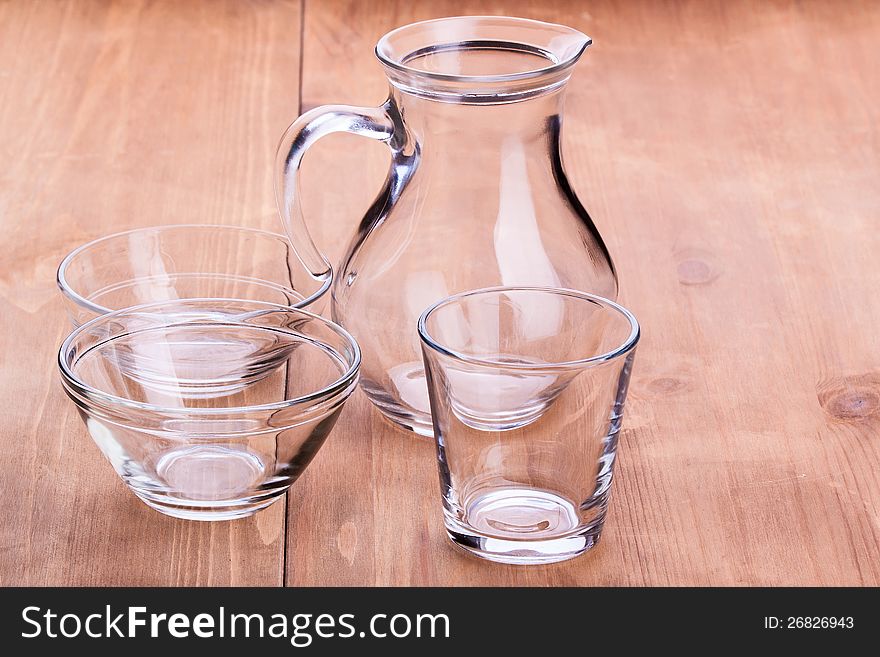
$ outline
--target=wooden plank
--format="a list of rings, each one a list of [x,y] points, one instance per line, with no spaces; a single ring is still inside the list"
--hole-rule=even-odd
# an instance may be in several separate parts
[[[358,393],[326,446],[290,496],[288,584],[495,585],[756,585],[877,585],[880,581],[880,346],[873,324],[880,316],[878,251],[880,80],[873,74],[880,20],[877,3],[787,2],[599,2],[506,2],[503,13],[568,23],[596,40],[571,81],[564,138],[568,172],[610,246],[621,274],[622,298],[639,316],[644,328],[628,409],[610,516],[602,543],[585,558],[553,566],[520,569],[481,562],[452,550],[443,534],[432,446],[390,427]],[[371,51],[376,40],[392,26],[443,15],[499,13],[497,2],[369,2],[308,0],[304,11],[303,108],[331,102],[376,105],[384,98],[385,82]],[[305,210],[322,245],[337,256],[383,178],[387,159],[379,145],[336,135],[315,148],[307,161]]]
[[[54,282],[54,270],[63,255],[77,245],[105,233],[154,224],[213,222],[278,229],[272,190],[272,164],[275,145],[283,127],[297,112],[300,2],[242,3],[231,1],[212,3],[133,2],[0,3],[0,149],[5,163],[0,171],[0,220],[3,234],[0,256],[0,372],[0,434],[0,471],[4,520],[0,529],[0,585],[161,585],[184,584],[276,585],[282,583],[285,520],[283,502],[250,520],[212,524],[171,520],[149,510],[127,491],[90,439],[56,379],[55,352],[68,327]]]

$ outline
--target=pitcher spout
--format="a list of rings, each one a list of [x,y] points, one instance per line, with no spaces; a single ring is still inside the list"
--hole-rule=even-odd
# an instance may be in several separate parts
[[[546,24],[550,27],[559,30],[551,32],[548,28],[548,39],[546,51],[554,56],[558,63],[570,66],[574,65],[592,43],[592,39],[585,34],[575,29],[560,25]]]

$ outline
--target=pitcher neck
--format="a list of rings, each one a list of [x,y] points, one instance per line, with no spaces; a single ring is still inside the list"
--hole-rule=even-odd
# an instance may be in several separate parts
[[[457,151],[459,155],[473,155],[478,151],[485,151],[518,140],[524,148],[534,148],[547,152],[547,139],[558,139],[565,96],[565,86],[527,99],[509,103],[487,104],[458,104],[433,100],[404,92],[392,85],[390,99],[399,112],[407,131],[419,145],[423,153],[442,148],[446,152]]]

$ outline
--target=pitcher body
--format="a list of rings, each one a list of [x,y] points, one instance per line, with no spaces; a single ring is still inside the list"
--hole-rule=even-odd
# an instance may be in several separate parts
[[[295,174],[307,145],[329,132],[348,130],[387,142],[393,155],[385,186],[360,224],[342,262],[336,268],[332,291],[332,318],[353,333],[362,349],[361,385],[372,402],[393,422],[423,435],[432,435],[427,390],[415,322],[423,310],[441,298],[468,290],[499,285],[564,287],[616,298],[617,281],[612,261],[591,219],[573,191],[563,169],[560,146],[565,87],[574,65],[590,40],[576,30],[535,21],[498,17],[466,17],[429,21],[400,28],[383,37],[376,50],[390,80],[390,95],[383,107],[372,109],[331,106],[314,109],[291,126],[279,150],[279,206],[295,250],[314,273],[332,269],[313,244],[301,219]]]

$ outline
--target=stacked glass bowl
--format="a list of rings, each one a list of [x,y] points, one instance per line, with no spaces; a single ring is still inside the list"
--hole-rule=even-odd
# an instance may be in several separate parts
[[[61,262],[57,278],[74,329],[60,347],[59,366],[65,391],[75,404],[93,439],[128,487],[148,505],[170,516],[200,520],[224,520],[248,516],[276,501],[300,475],[322,445],[357,382],[360,355],[356,342],[345,330],[320,316],[332,277],[312,275],[298,259],[284,236],[254,229],[214,225],[183,225],[140,229],[104,237],[77,248]]]

